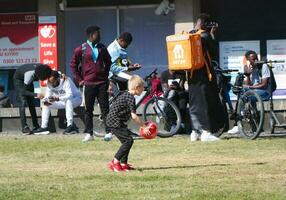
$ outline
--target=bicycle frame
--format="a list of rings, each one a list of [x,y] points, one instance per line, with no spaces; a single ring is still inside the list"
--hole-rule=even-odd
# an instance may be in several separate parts
[[[142,98],[136,103],[135,107],[136,109],[140,107],[140,106],[144,100],[144,99],[150,95],[152,100],[153,98],[157,105],[158,103],[157,104],[158,100],[158,97],[154,94],[153,94],[151,86],[150,77],[154,74],[156,73],[157,69],[156,69],[149,74],[149,75],[144,78],[147,84],[147,85],[144,90],[145,91],[146,91]],[[115,85],[118,91],[115,95],[109,102],[109,104],[113,104],[112,103],[116,98],[119,94],[120,96],[120,91],[119,86],[116,80],[115,79],[111,81],[115,84]],[[163,111],[160,109],[159,107],[159,111]]]

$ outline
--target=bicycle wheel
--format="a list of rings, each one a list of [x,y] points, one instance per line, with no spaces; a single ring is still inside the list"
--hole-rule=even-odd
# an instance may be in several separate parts
[[[165,98],[161,97],[155,97],[151,99],[145,104],[145,105],[143,109],[143,119],[146,121],[152,121],[156,123],[158,128],[158,136],[163,137],[168,137],[172,136],[178,132],[180,128],[182,119],[179,110],[175,104],[171,101]]]
[[[223,124],[219,130],[216,132],[212,134],[216,136],[216,137],[220,137],[221,135],[229,130],[229,121],[227,107],[226,102],[223,98],[223,97],[220,96],[221,102],[223,108],[223,112],[225,112],[221,114],[221,118],[222,117],[224,118],[223,123]]]
[[[223,126],[216,132],[212,134],[216,136],[216,137],[220,137],[221,135],[229,130],[229,123],[228,114],[225,115],[227,116],[223,118],[225,118],[223,124],[224,122]]]
[[[237,115],[238,113],[238,127],[240,132],[245,138],[250,139],[256,139],[259,135],[262,130],[264,121],[264,106],[262,101],[260,97],[257,93],[252,90],[249,90],[243,94],[240,98],[238,104]]]

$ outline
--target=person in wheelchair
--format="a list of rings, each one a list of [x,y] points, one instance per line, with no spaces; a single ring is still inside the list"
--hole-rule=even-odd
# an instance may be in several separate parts
[[[132,35],[128,32],[124,32],[107,47],[108,51],[111,57],[112,64],[110,70],[109,74],[109,78],[111,78],[117,82],[121,91],[126,90],[127,90],[127,83],[131,76],[129,74],[125,73],[124,72],[136,70],[141,68],[141,65],[138,63],[134,63],[134,64],[129,60],[127,51],[126,50],[127,48],[131,43],[133,39]]]
[[[271,83],[270,79],[271,75],[270,70],[267,64],[259,63],[258,61],[258,57],[256,52],[252,50],[250,50],[245,53],[245,57],[246,63],[244,66],[244,72],[245,76],[243,88],[245,91],[251,89],[255,91],[261,98],[264,102],[270,99],[272,90],[271,87]],[[230,134],[235,134],[239,133],[238,127],[235,121],[234,127],[230,130],[227,132]]]
[[[164,97],[169,99],[175,103],[179,109],[182,117],[182,123],[181,125],[182,129],[185,129],[186,114],[188,98],[188,93],[185,89],[184,85],[186,80],[185,72],[183,71],[176,71],[166,70],[161,73],[161,77],[160,78],[164,93]]]

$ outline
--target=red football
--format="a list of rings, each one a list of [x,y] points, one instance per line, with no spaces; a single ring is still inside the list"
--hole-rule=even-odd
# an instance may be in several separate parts
[[[145,133],[144,135],[143,129],[144,128],[140,127],[140,136],[141,136],[146,139],[152,139],[156,137],[158,132],[157,126],[156,123],[152,122],[147,122],[145,123],[148,128],[149,128],[150,134],[146,135]]]

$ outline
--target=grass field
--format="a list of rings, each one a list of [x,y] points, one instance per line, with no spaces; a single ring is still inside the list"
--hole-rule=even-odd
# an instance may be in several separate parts
[[[86,145],[80,142],[83,135],[69,136],[55,135],[43,136],[19,136],[15,135],[5,136],[1,135],[0,140],[0,199],[101,199],[112,199],[153,200],[162,199],[166,200],[173,199],[183,200],[196,199],[200,200],[205,199],[255,199],[259,200],[266,199],[286,199],[286,138],[259,139],[254,141],[238,139],[223,140],[215,143],[190,143],[188,137],[175,137],[166,139],[144,140],[136,140],[130,155],[130,163],[136,166],[138,170],[125,173],[112,173],[106,166],[119,146],[118,140],[113,140],[108,143],[99,139]]]

